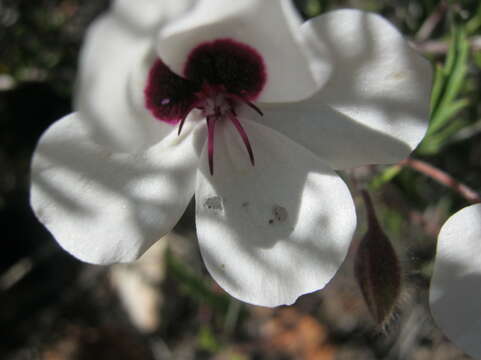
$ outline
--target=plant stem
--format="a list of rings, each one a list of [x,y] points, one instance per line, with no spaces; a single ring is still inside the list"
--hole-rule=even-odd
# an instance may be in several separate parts
[[[421,42],[415,41],[411,41],[410,44],[418,51],[428,54],[444,54],[448,52],[449,46],[449,42],[441,40],[428,40]],[[473,51],[479,51],[481,48],[481,36],[473,36],[468,39],[470,46]]]
[[[422,42],[426,41],[430,37],[436,26],[440,23],[449,7],[447,1],[441,1],[436,8],[429,17],[426,18],[426,19],[415,36],[416,41]]]
[[[401,166],[407,166],[430,177],[440,183],[450,188],[455,191],[468,201],[471,203],[481,203],[481,195],[466,185],[458,181],[448,174],[441,170],[423,161],[417,159],[407,158],[400,163]]]

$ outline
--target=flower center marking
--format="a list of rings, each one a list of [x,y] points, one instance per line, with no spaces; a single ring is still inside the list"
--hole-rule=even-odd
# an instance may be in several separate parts
[[[174,125],[178,125],[179,136],[185,121],[192,110],[199,109],[206,120],[207,126],[207,145],[210,172],[213,176],[214,168],[213,159],[215,126],[217,121],[230,121],[238,132],[248,153],[251,164],[255,165],[253,151],[246,132],[238,118],[237,111],[241,106],[249,106],[262,116],[262,111],[252,102],[257,98],[264,87],[267,78],[263,59],[257,51],[249,46],[231,39],[220,39],[210,42],[202,43],[192,50],[187,59],[182,77],[174,73],[159,59],[155,62],[150,71],[145,92],[145,105],[158,120]]]

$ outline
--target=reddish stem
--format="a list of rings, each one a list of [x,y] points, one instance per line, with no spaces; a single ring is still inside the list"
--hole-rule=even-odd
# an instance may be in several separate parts
[[[475,191],[466,185],[458,181],[443,171],[427,163],[417,159],[407,158],[399,164],[403,166],[408,166],[432,178],[438,182],[454,190],[468,201],[472,203],[477,203],[481,202],[481,196]]]
[[[419,30],[416,34],[415,37],[417,41],[424,41],[428,39],[431,35],[435,28],[441,21],[449,8],[447,1],[441,1],[438,5],[436,9],[427,18],[422,25]]]

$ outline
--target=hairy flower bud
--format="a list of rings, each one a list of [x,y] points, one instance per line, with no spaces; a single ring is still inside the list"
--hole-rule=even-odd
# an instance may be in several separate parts
[[[355,274],[368,308],[371,314],[379,325],[383,324],[388,320],[394,309],[400,293],[401,285],[401,270],[398,258],[392,245],[379,224],[370,198],[367,192],[364,190],[362,194],[364,199],[367,212],[368,224],[368,230],[360,242],[355,259]]]

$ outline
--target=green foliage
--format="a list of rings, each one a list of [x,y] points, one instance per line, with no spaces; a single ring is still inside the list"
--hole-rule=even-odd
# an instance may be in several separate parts
[[[3,311],[0,318],[5,330],[0,358],[15,358],[25,354],[37,357],[147,359],[163,347],[174,356],[190,352],[186,357],[240,360],[254,358],[282,358],[271,353],[272,340],[280,339],[259,326],[273,315],[250,308],[216,290],[211,280],[192,270],[188,263],[172,254],[167,255],[168,285],[157,290],[164,292],[166,310],[159,333],[143,338],[121,314],[123,309],[105,271],[95,270],[63,255],[55,254],[35,263],[30,273],[9,290],[2,293]],[[4,92],[4,102],[0,102],[0,120],[3,147],[0,152],[0,201],[5,219],[13,219],[4,236],[3,264],[35,252],[53,244],[47,233],[39,233],[28,210],[28,167],[34,131],[48,111],[60,113],[65,110],[48,92],[38,108],[38,117],[13,117],[13,105],[25,109],[37,103],[38,91],[26,94],[21,87],[25,81],[41,81],[66,96],[70,96],[77,66],[79,48],[87,26],[112,1],[60,0],[0,0],[0,76],[8,74],[18,86],[18,90]],[[481,94],[480,89],[481,51],[469,51],[468,42],[481,36],[481,2],[477,0],[293,0],[305,19],[339,8],[357,8],[375,12],[386,18],[409,39],[444,44],[444,40],[450,40],[449,54],[427,54],[437,63],[432,100],[432,120],[428,135],[416,154],[477,190],[481,190],[480,135]],[[425,176],[407,167],[396,165],[382,172],[371,184],[375,188],[393,182],[380,191],[378,213],[382,225],[399,258],[403,273],[403,286],[409,288],[416,273],[415,289],[432,274],[433,239],[436,228],[453,210],[466,205],[464,199]],[[347,328],[343,319],[356,319],[358,309],[339,305],[356,305],[358,300],[351,302],[344,291],[330,292],[324,300],[314,294],[296,303],[296,314],[313,313],[328,336],[324,347],[340,353],[347,349],[352,358],[388,358],[398,355],[385,349],[399,343],[396,330],[373,339],[365,321],[350,321]],[[396,302],[398,277],[390,278],[382,275],[396,274],[396,260],[386,240],[374,232],[374,238],[364,239],[360,276],[372,313],[382,321],[392,310],[392,304]],[[448,343],[439,343],[441,335],[430,322],[426,321],[427,328],[412,336],[412,352],[402,358],[437,357],[440,349],[447,350]],[[443,4],[448,4],[433,30],[421,40],[415,34]],[[288,345],[305,339],[301,337],[281,337],[293,340]],[[404,314],[417,309],[409,303]],[[305,331],[309,342],[315,332]],[[453,358],[462,358],[449,351],[444,351]],[[285,358],[300,357],[290,354],[282,354]],[[371,288],[380,293],[372,297]],[[403,291],[399,302],[406,301]],[[63,354],[75,349],[76,354]],[[294,334],[290,327],[285,334]],[[141,350],[147,348],[146,356]]]
[[[221,346],[210,327],[206,326],[205,326],[200,329],[200,331],[198,335],[198,344],[200,349],[206,351],[213,353],[214,353],[218,352],[221,348]]]
[[[447,143],[449,139],[468,124],[465,120],[455,117],[464,109],[469,105],[469,100],[462,95],[466,79],[468,69],[469,49],[469,42],[467,38],[465,29],[462,27],[453,27],[451,34],[452,40],[446,59],[444,66],[440,65],[436,66],[431,102],[431,120],[427,135],[418,148],[417,153],[421,155],[431,155],[437,153]]]
[[[402,170],[401,166],[396,165],[394,166],[389,167],[373,178],[370,183],[369,186],[371,190],[377,190],[383,185],[389,182],[395,178]]]
[[[481,3],[479,3],[475,14],[470,20],[466,22],[465,28],[468,35],[471,35],[478,31],[481,27]]]
[[[313,17],[318,15],[321,13],[322,9],[321,3],[317,0],[308,0],[306,2],[304,10],[307,16],[309,17]]]

